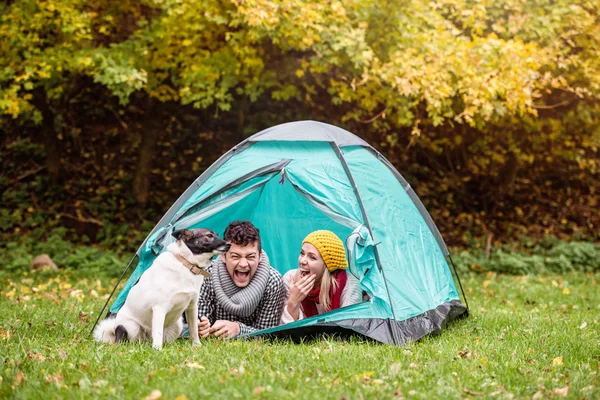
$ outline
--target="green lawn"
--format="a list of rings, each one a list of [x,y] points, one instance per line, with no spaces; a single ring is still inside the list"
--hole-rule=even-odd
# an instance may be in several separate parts
[[[303,344],[280,341],[204,341],[202,346],[192,347],[188,341],[180,340],[158,352],[148,344],[105,345],[92,342],[88,333],[111,285],[108,279],[96,279],[82,273],[57,273],[45,271],[29,273],[0,273],[0,398],[190,398],[303,398],[307,399],[452,398],[484,397],[497,398],[600,398],[598,371],[600,367],[600,274],[573,273],[563,276],[539,276],[475,275],[462,278],[471,308],[470,318],[452,324],[443,334],[402,347],[383,345],[358,338],[347,341],[329,337]]]

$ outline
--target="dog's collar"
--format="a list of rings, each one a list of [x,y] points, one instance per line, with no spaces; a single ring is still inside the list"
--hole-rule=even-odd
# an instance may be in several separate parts
[[[210,278],[211,274],[197,265],[190,262],[186,259],[180,255],[175,255],[178,261],[179,261],[188,269],[194,274],[197,275],[201,275],[207,278]]]

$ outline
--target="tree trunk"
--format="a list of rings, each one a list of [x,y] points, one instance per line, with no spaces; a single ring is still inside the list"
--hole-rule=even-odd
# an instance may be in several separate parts
[[[500,179],[498,185],[498,189],[501,194],[514,194],[514,185],[516,181],[519,166],[519,162],[517,157],[515,153],[511,151],[508,155],[506,164],[501,170],[499,175]]]
[[[42,121],[40,127],[39,133],[46,155],[46,166],[52,183],[55,184],[62,182],[64,175],[60,157],[60,144],[54,128],[54,114],[48,104],[46,92],[43,88],[38,88],[34,91],[33,102],[34,106],[42,113]]]
[[[139,149],[137,166],[133,183],[133,189],[135,198],[139,206],[146,207],[148,203],[150,191],[150,179],[152,171],[152,162],[155,157],[156,144],[159,138],[159,119],[156,114],[155,100],[149,99],[141,134],[142,136],[141,144]]]

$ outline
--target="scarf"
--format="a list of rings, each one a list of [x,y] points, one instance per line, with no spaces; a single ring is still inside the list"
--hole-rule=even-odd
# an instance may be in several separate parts
[[[261,258],[256,271],[249,284],[245,287],[241,288],[236,285],[227,271],[226,266],[220,257],[213,261],[213,265],[216,270],[212,277],[217,303],[220,306],[229,313],[242,317],[249,317],[255,310],[264,294],[269,278],[270,263],[268,257],[264,251],[261,251]]]
[[[347,274],[345,270],[338,270],[332,273],[332,277],[337,283],[337,289],[334,294],[334,285],[332,284],[329,291],[330,305],[330,310],[327,311],[338,309],[341,305],[341,294],[347,282]],[[319,303],[320,286],[313,289],[301,303],[303,312],[306,318],[319,314],[315,305]]]

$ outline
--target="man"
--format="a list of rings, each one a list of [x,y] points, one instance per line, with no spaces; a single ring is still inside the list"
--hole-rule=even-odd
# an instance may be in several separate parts
[[[210,335],[222,338],[230,338],[279,325],[286,294],[281,274],[271,267],[267,255],[261,248],[261,242],[258,229],[249,221],[234,221],[225,230],[223,238],[232,244],[229,251],[214,260],[209,268],[210,278],[205,280],[200,292],[198,314],[198,331],[201,339]]]

